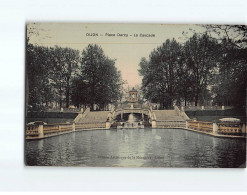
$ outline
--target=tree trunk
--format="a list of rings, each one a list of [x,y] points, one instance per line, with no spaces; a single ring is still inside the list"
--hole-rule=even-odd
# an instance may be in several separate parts
[[[69,108],[70,96],[69,98],[70,94],[70,90],[68,88],[66,91],[66,108]]]
[[[70,98],[70,87],[69,80],[70,82],[70,77],[67,77],[66,86],[66,108],[69,108]]]
[[[199,105],[198,104],[198,94],[196,94],[195,99],[195,106]]]

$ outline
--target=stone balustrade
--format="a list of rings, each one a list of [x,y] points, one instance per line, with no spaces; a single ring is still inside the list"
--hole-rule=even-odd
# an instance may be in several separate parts
[[[239,122],[239,124],[227,123],[219,123],[218,126],[218,134],[229,135],[242,135],[246,133],[245,130],[245,125],[241,125]]]
[[[245,124],[237,123],[218,123],[199,121],[186,121],[186,128],[198,131],[205,133],[208,133],[214,135],[218,135],[235,136],[245,136],[246,134],[246,126]]]
[[[186,127],[186,123],[183,121],[156,121],[156,128],[184,128]]]
[[[73,123],[71,124],[53,124],[35,125],[27,125],[26,128],[26,139],[39,139],[52,136],[58,135],[75,131],[75,124]]]
[[[209,132],[212,133],[213,131],[213,124],[212,122],[196,121],[189,121],[188,124],[189,122],[188,128],[196,130],[205,132]]]
[[[106,123],[108,122],[96,122],[92,123],[81,123],[75,124],[75,126],[77,130],[84,129],[106,129],[107,124]],[[109,127],[109,124],[108,125]]]
[[[27,125],[26,128],[26,137],[31,137],[29,138],[34,137],[38,137],[39,136],[39,132],[38,128],[39,130],[39,125]]]

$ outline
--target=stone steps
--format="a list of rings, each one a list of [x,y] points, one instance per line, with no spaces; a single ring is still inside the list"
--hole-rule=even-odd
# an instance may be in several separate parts
[[[106,122],[109,112],[110,111],[93,111],[95,112],[91,112],[87,113],[87,115],[79,120],[78,123],[101,123]]]
[[[154,111],[156,118],[156,127],[159,128],[167,128],[171,127],[175,128],[178,127],[185,128],[186,124],[185,119],[177,114],[175,110],[154,110]]]
[[[172,120],[184,121],[183,117],[179,116],[175,111],[176,110],[154,110],[154,111],[156,118],[157,121],[174,121]]]

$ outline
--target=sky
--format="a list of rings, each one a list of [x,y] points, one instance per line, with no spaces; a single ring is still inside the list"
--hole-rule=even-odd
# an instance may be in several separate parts
[[[141,85],[142,78],[138,72],[140,59],[145,56],[147,59],[151,51],[159,46],[168,39],[175,38],[177,41],[182,42],[186,39],[182,33],[187,32],[189,37],[192,33],[191,29],[195,30],[198,32],[202,32],[205,30],[202,26],[194,25],[148,24],[102,24],[70,23],[29,23],[27,26],[27,35],[30,39],[30,43],[37,45],[51,47],[57,45],[63,47],[68,47],[82,51],[87,45],[92,43],[100,45],[107,56],[112,59],[116,59],[116,66],[121,72],[123,80],[127,81],[128,84],[131,88],[137,85]]]

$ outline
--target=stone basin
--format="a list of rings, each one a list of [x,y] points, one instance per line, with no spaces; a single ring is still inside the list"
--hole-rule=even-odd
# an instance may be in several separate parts
[[[234,118],[223,118],[218,120],[221,122],[227,122],[236,123],[240,123],[240,119]]]

